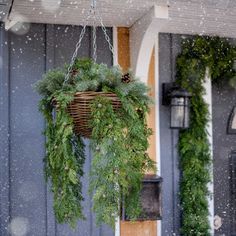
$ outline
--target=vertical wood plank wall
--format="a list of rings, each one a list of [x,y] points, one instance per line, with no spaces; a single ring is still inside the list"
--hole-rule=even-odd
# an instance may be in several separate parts
[[[4,26],[0,23],[0,59],[3,59],[0,65],[0,236],[20,235],[37,236],[114,236],[114,231],[105,225],[97,227],[95,223],[95,216],[91,210],[92,203],[91,198],[88,194],[88,184],[90,168],[90,164],[92,157],[89,147],[89,140],[85,140],[86,148],[86,162],[84,166],[83,189],[83,195],[85,198],[83,205],[84,213],[86,217],[87,221],[78,221],[78,226],[75,230],[71,230],[68,225],[56,224],[54,217],[52,194],[45,182],[43,172],[43,158],[45,154],[45,139],[42,133],[44,126],[44,120],[38,110],[38,102],[40,98],[34,88],[35,83],[42,78],[42,74],[47,70],[51,68],[64,66],[64,63],[69,61],[74,50],[75,45],[78,40],[82,27],[78,26],[32,24],[28,32],[23,35],[17,35],[9,31],[5,31]],[[101,28],[97,29],[98,63],[102,62],[108,65],[112,65],[112,55],[106,42]],[[91,31],[92,30],[88,29],[79,52],[79,57],[90,57],[93,53]],[[112,32],[111,28],[107,28],[108,35],[112,38]]]
[[[133,222],[129,222],[121,221],[120,226],[120,236],[157,236],[157,221],[147,221]],[[121,67],[126,71],[130,67],[129,34],[129,28],[117,28],[118,46],[118,62]],[[148,81],[149,86],[152,88],[151,92],[151,96],[155,96],[155,64],[154,51],[153,51],[151,59],[149,68]],[[150,138],[150,146],[148,151],[150,156],[153,160],[156,160],[155,153],[155,133]],[[155,131],[155,110],[154,105],[151,109],[150,114],[148,118],[148,125]]]

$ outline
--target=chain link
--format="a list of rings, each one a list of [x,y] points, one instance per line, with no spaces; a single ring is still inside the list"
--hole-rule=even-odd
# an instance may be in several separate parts
[[[100,21],[102,30],[105,36],[105,38],[109,46],[109,48],[112,53],[113,56],[114,54],[114,48],[111,42],[111,40],[107,32],[105,25],[104,25],[100,11],[97,9],[98,16]]]
[[[97,57],[97,48],[96,37],[97,39],[96,32],[96,18],[97,20],[96,13],[96,0],[92,0],[93,21],[92,33],[93,35],[93,59],[96,63]]]
[[[96,26],[93,26],[93,59],[96,63],[97,57],[97,50],[96,35]]]

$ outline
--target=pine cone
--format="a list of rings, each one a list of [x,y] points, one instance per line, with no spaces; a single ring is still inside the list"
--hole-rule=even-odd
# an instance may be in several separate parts
[[[79,70],[78,72],[78,69],[72,69],[70,73],[71,76],[74,77],[78,74]]]
[[[131,78],[129,73],[127,73],[123,75],[121,79],[123,83],[127,83],[131,82]]]
[[[142,109],[138,108],[137,110],[136,108],[136,111],[139,117],[142,118],[144,117],[144,113]]]

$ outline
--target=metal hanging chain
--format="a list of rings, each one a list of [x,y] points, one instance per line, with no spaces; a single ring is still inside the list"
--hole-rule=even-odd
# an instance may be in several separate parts
[[[81,46],[82,41],[86,32],[86,29],[89,18],[91,17],[90,12],[89,10],[88,13],[88,14],[85,20],[84,21],[84,25],[81,31],[78,42],[76,44],[75,50],[72,56],[71,61],[68,67],[67,72],[65,76],[65,81],[64,79],[63,85],[65,85],[65,84],[69,79],[70,73],[71,71],[77,56],[78,52],[78,51]]]
[[[97,57],[97,50],[96,35],[96,18],[97,20],[96,13],[96,0],[92,0],[92,4],[91,6],[93,13],[93,26],[92,30],[93,38],[93,59],[96,63]]]
[[[112,53],[113,56],[114,54],[114,48],[111,42],[111,40],[108,34],[105,26],[104,25],[101,14],[99,10],[96,6],[96,0],[92,0],[92,4],[91,4],[93,11],[94,15],[93,28],[93,58],[95,61],[96,63],[97,56],[97,52],[96,35],[96,29],[95,20],[98,20],[100,22],[102,30],[105,36],[105,38],[109,46],[109,48]]]
[[[78,51],[81,46],[82,41],[86,32],[86,29],[89,18],[93,15],[93,28],[92,32],[93,38],[93,59],[96,63],[97,57],[97,52],[96,33],[96,20],[99,20],[101,25],[102,30],[105,36],[105,38],[109,46],[109,48],[112,53],[113,56],[114,54],[114,48],[111,42],[111,40],[107,32],[105,25],[104,25],[100,11],[97,9],[96,4],[96,0],[91,0],[91,6],[87,16],[85,20],[84,21],[84,25],[81,31],[78,42],[77,42],[75,50],[72,56],[70,64],[68,67],[67,72],[65,76],[65,81],[64,79],[63,86],[69,80],[70,74],[75,61],[78,53]]]
[[[111,42],[111,40],[108,34],[105,26],[103,22],[101,14],[98,8],[97,10],[98,16],[99,22],[100,20],[102,30],[105,36],[105,38],[109,46],[109,48],[112,53],[113,56],[114,54],[114,48]]]
[[[97,50],[96,35],[96,26],[93,26],[93,59],[96,63],[97,57]]]

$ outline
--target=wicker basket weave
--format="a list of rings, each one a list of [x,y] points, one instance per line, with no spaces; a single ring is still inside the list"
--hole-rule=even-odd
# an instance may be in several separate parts
[[[74,100],[70,103],[68,107],[68,111],[71,116],[73,119],[74,123],[75,133],[87,138],[91,137],[92,130],[90,126],[89,128],[89,123],[91,111],[90,106],[91,101],[97,96],[103,96],[111,100],[112,104],[114,110],[118,110],[121,106],[121,102],[117,96],[117,95],[113,93],[109,93],[99,92],[87,91],[89,92],[77,92],[75,95]]]

